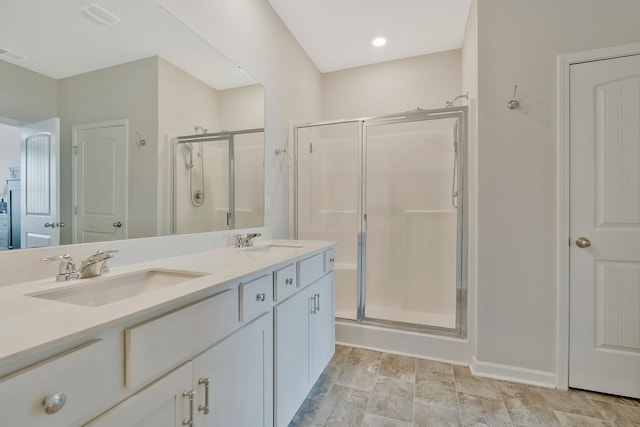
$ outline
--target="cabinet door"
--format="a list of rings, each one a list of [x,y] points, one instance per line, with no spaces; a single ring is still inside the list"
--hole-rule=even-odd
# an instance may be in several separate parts
[[[335,336],[334,317],[333,284],[334,280],[333,273],[324,276],[310,287],[312,307],[310,318],[310,381],[315,381],[320,375],[333,355],[335,350],[334,334]]]
[[[189,398],[182,394],[191,392],[193,379],[192,364],[188,362],[122,402],[86,425],[90,427],[183,427],[183,421],[190,417]]]
[[[304,399],[306,394],[309,380],[309,319],[311,306],[309,289],[305,289],[274,308],[275,362],[275,394],[276,426],[286,426]]]
[[[267,313],[240,329],[193,360],[194,370],[194,384],[196,388],[196,414],[195,425],[199,427],[206,426],[271,427],[273,422],[273,384],[272,380],[273,354],[273,318],[271,313]]]

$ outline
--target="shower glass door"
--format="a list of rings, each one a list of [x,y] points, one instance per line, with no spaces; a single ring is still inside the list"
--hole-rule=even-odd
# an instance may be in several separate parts
[[[216,231],[229,229],[230,215],[230,192],[232,165],[230,153],[230,138],[202,138],[198,140],[177,141],[176,145],[174,179],[174,226],[176,234],[181,234],[211,231]]]
[[[296,222],[297,238],[303,240],[326,240],[337,241],[334,269],[335,279],[335,309],[336,317],[355,320],[357,316],[358,274],[358,258],[359,232],[361,224],[360,183],[360,122],[356,121],[297,127],[295,156],[296,192]]]
[[[364,247],[365,268],[363,318],[400,325],[407,324],[446,329],[457,328],[457,305],[461,235],[458,231],[457,193],[458,189],[456,144],[457,118],[409,118],[401,117],[396,119],[368,120],[364,122],[364,194],[364,210],[366,241]]]

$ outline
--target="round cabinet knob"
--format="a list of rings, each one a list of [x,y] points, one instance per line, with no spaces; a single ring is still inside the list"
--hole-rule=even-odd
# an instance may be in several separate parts
[[[118,222],[114,222],[113,225],[113,227],[117,228],[121,228],[122,226],[122,224],[119,220]]]
[[[261,294],[257,294],[256,299],[258,301],[265,301],[266,297],[265,293],[259,293]]]
[[[59,222],[61,223],[56,224],[59,225],[57,226],[61,228],[65,227],[65,223]]]
[[[44,224],[44,227],[47,228],[55,228],[55,223],[53,222],[48,222]]]
[[[61,409],[62,409],[66,402],[66,393],[56,393],[50,395],[45,398],[42,404],[44,408],[45,414],[53,414],[57,413]]]
[[[578,237],[575,242],[576,246],[577,246],[580,248],[587,248],[591,246],[591,243],[589,239],[585,237]]]
[[[293,283],[293,278],[288,278],[285,280],[285,284],[290,285],[294,284]]]

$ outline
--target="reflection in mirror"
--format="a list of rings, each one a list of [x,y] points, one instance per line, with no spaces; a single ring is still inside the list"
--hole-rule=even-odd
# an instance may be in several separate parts
[[[184,167],[176,172],[185,175],[184,153],[173,148],[178,136],[205,132],[209,135],[264,128],[264,92],[261,86],[152,0],[100,0],[98,5],[70,0],[0,0],[0,165],[0,249],[30,247],[58,239],[61,244],[120,239],[263,225],[263,132],[235,134],[234,149],[211,149],[193,144],[193,155],[200,153],[202,160],[212,157],[211,175],[205,174],[204,206],[216,202],[210,213],[213,217],[196,225],[178,222],[178,210],[174,203],[174,166],[182,161]],[[50,153],[58,154],[59,167],[47,184],[59,189],[59,197],[49,197],[50,212],[57,212],[52,220],[26,200],[35,200],[35,190],[25,195],[25,182],[38,175],[21,154],[21,131],[30,124],[58,117],[59,135],[52,131]],[[193,179],[202,181],[201,168],[194,157]],[[21,227],[26,215],[37,218],[34,226]],[[222,182],[215,177],[225,169],[216,167],[226,162],[228,172]],[[34,183],[41,194],[44,183]]]
[[[264,214],[263,201],[263,189],[252,184],[262,179],[264,159],[263,128],[207,134],[204,128],[202,134],[179,137],[175,139],[174,192],[174,230],[179,234],[204,231],[257,227],[262,226]]]

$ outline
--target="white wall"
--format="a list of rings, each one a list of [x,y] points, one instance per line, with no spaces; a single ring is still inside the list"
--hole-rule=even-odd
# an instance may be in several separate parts
[[[0,117],[8,118],[23,123],[30,123],[48,119],[57,116],[57,84],[56,80],[4,61],[0,61]]]
[[[191,1],[187,10],[181,0],[159,0],[161,4],[174,13],[184,22],[265,87],[265,190],[265,225],[271,226],[275,237],[286,237],[288,233],[289,157],[275,155],[275,148],[285,147],[287,143],[289,122],[308,122],[320,120],[321,83],[320,73],[272,9],[266,0],[235,0],[231,2],[212,2],[205,0]]]
[[[556,62],[558,54],[640,41],[640,2],[633,0],[602,1],[598,0],[478,0],[478,55],[479,59],[478,106],[478,318],[477,355],[480,370],[487,368],[486,362],[499,365],[515,374],[527,376],[523,369],[533,370],[552,379],[556,370],[556,231],[557,223],[556,128]],[[518,84],[519,111],[506,109],[506,102],[511,98],[514,84]]]
[[[461,49],[393,61],[322,74],[322,120],[369,117],[395,113],[420,108],[443,108],[446,101],[452,99],[461,93]]]
[[[259,84],[249,86],[219,91],[219,112],[220,130],[235,130],[259,128],[263,128],[265,118],[264,87]]]

